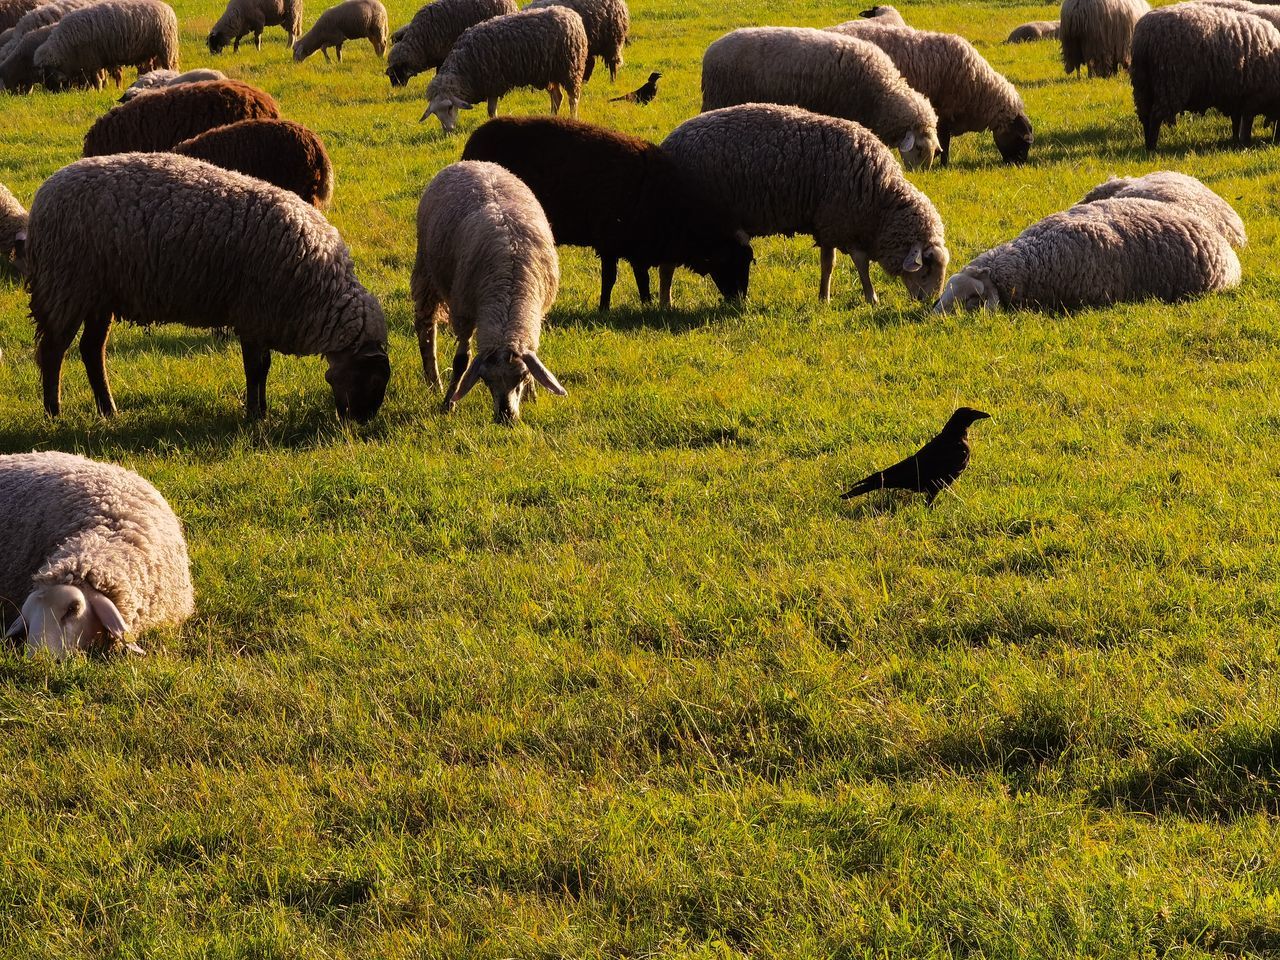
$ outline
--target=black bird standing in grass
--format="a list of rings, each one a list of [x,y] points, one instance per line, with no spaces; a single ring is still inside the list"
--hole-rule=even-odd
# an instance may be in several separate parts
[[[930,505],[940,492],[951,485],[967,467],[970,457],[970,449],[967,432],[971,424],[991,415],[968,407],[961,407],[954,412],[940,433],[924,445],[918,452],[897,464],[863,479],[842,495],[842,499],[848,499],[881,489],[903,489],[926,494]]]
[[[657,81],[663,75],[659,72],[652,72],[646,83],[636,90],[632,92],[616,98],[612,98],[609,102],[619,102],[624,101],[644,105],[648,104],[657,96]]]

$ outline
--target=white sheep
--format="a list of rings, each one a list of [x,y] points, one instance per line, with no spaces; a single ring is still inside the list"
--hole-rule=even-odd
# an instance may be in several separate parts
[[[4,61],[15,49],[25,35],[31,32],[56,23],[69,12],[90,6],[100,0],[52,0],[39,6],[22,16],[10,31],[6,31],[4,40],[0,47],[0,62]]]
[[[423,193],[417,213],[417,253],[411,279],[415,321],[426,378],[436,389],[441,385],[436,358],[436,328],[440,313],[445,311],[458,342],[444,408],[449,412],[482,379],[494,398],[496,423],[511,423],[519,418],[521,399],[534,381],[560,396],[567,393],[538,357],[542,318],[554,303],[559,283],[559,265],[551,229],[541,205],[526,185],[503,167],[488,162],[462,161],[442,169]],[[475,333],[475,357],[470,357],[470,340]]]
[[[874,6],[859,13],[859,17],[863,19],[872,20],[888,25],[907,27],[908,25],[900,12],[892,5],[883,4]]]
[[[1217,228],[1192,212],[1164,202],[1132,197],[1106,199],[1083,203],[1034,223],[1016,238],[982,253],[949,280],[934,311],[940,313],[982,309],[1071,309],[1155,298],[1172,302],[1237,286],[1242,273],[1236,253]]]
[[[238,52],[240,40],[252,32],[256,49],[260,50],[262,33],[268,26],[281,26],[286,31],[290,48],[302,34],[303,0],[228,0],[225,10],[208,35],[206,42],[211,53],[218,54],[231,42],[233,52]]]
[[[1215,228],[1233,247],[1242,248],[1247,244],[1246,230],[1242,220],[1229,203],[1196,178],[1174,171],[1158,171],[1140,177],[1132,178],[1113,177],[1089,191],[1078,203],[1087,204],[1103,199],[1135,197],[1172,204],[1203,219]]]
[[[428,105],[419,122],[436,115],[446,133],[455,130],[459,111],[471,109],[475,101],[487,101],[489,117],[496,116],[499,98],[514,89],[525,87],[549,90],[552,115],[557,114],[564,97],[568,97],[570,117],[576,117],[587,57],[588,42],[581,16],[566,7],[554,6],[492,18],[463,32],[427,88]]]
[[[623,63],[623,48],[626,43],[630,27],[629,10],[624,0],[534,0],[526,6],[526,10],[556,5],[564,6],[577,12],[582,18],[588,39],[588,56],[583,78],[584,83],[590,80],[597,55],[602,58],[609,70],[611,80],[616,80],[618,71]]]
[[[26,230],[28,219],[27,211],[8,188],[0,183],[0,267],[12,267],[21,271],[21,264],[17,256],[18,249]]]
[[[183,623],[192,613],[194,605],[187,546],[180,522],[161,494],[142,477],[121,467],[55,451],[0,456],[0,529],[4,530],[5,548],[0,553],[0,614],[9,624],[7,638],[24,638],[27,652],[47,651],[59,659],[80,651],[106,651],[121,645],[141,653],[131,638],[155,626]]]
[[[119,102],[124,103],[143,93],[168,87],[191,83],[226,79],[226,75],[221,71],[207,68],[200,68],[182,72],[175,70],[153,70],[141,76],[122,93]]]
[[[385,55],[388,42],[388,20],[386,8],[379,0],[346,0],[324,11],[310,30],[294,44],[293,55],[295,62],[301,62],[318,50],[329,60],[328,48],[335,48],[338,63],[342,61],[342,45],[348,40],[368,39],[379,58]]]
[[[101,0],[92,6],[67,13],[34,55],[34,66],[41,72],[43,86],[50,89],[61,89],[79,77],[96,75],[101,71],[119,73],[120,67],[135,66],[140,76],[153,68],[177,69],[179,62],[178,20],[173,8],[160,0]]]
[[[866,302],[877,302],[868,267],[874,259],[892,276],[900,277],[915,300],[932,300],[941,290],[948,260],[942,221],[930,200],[907,180],[889,152],[868,130],[850,121],[772,104],[750,104],[707,112],[680,125],[661,146],[705,194],[729,210],[749,236],[810,234],[821,251],[820,299],[829,300],[835,250],[841,250],[855,261]],[[664,303],[668,299],[671,271],[660,267]]]
[[[749,103],[773,103],[798,106],[819,113],[854,121],[866,126],[888,146],[899,149],[907,169],[929,169],[939,149],[937,113],[923,94],[911,88],[889,56],[869,41],[832,32],[805,28],[748,28],[732,31],[713,42],[705,52],[702,65],[702,111]]]

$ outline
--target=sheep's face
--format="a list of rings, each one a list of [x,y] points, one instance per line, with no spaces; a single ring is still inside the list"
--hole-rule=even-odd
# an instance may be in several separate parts
[[[945,247],[939,244],[930,244],[916,243],[908,251],[901,268],[901,276],[908,291],[913,298],[920,301],[930,301],[937,297],[942,289],[950,254]]]
[[[935,130],[931,128],[917,128],[908,131],[900,143],[899,148],[904,167],[909,170],[929,169],[935,158],[940,152],[940,146]]]
[[[1029,120],[1024,113],[1016,117],[1006,126],[993,132],[994,141],[1005,163],[1020,164],[1027,160],[1033,140],[1033,131]]]
[[[990,310],[997,310],[1000,305],[998,293],[990,278],[989,269],[969,267],[952,277],[934,309],[934,313],[943,314],[963,311]]]
[[[726,301],[740,299],[746,296],[748,290],[750,269],[754,260],[753,251],[745,232],[739,231],[734,236],[732,242],[726,244],[717,251],[719,255],[703,264],[695,264],[695,270],[709,275]]]
[[[454,393],[448,398],[447,409],[451,410],[479,381],[484,380],[494,399],[494,423],[511,426],[520,419],[520,406],[526,391],[535,381],[559,396],[566,396],[566,391],[532,351],[523,354],[510,350],[500,350],[478,355],[471,362],[464,373]]]
[[[349,352],[328,354],[329,367],[325,376],[332,389],[338,416],[342,419],[353,419],[359,423],[367,423],[377,414],[383,402],[391,373],[385,343],[368,342]]]
[[[27,651],[32,655],[45,650],[59,660],[82,650],[99,650],[107,648],[126,633],[127,627],[119,610],[109,598],[90,587],[65,584],[37,587],[24,602],[19,619],[9,628],[8,637],[24,637]]]
[[[415,73],[407,64],[399,63],[395,63],[388,66],[385,72],[393,87],[404,87]]]
[[[231,37],[214,28],[207,37],[207,46],[211,54],[219,54],[227,45],[231,41]]]
[[[444,131],[451,134],[456,128],[460,111],[473,109],[473,105],[450,95],[442,95],[431,98],[427,109],[418,122],[423,122],[433,115],[438,118]]]
[[[69,88],[70,84],[68,78],[59,70],[55,68],[44,68],[41,74],[41,84],[48,92],[63,92]]]

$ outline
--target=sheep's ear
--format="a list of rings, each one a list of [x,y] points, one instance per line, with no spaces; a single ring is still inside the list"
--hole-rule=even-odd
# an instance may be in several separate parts
[[[451,405],[458,403],[467,395],[480,379],[482,362],[480,357],[478,356],[471,361],[454,393],[448,400]]]
[[[420,118],[418,122],[421,123],[426,121],[429,117],[433,115],[434,111],[432,107],[429,105]]]
[[[919,271],[923,266],[923,247],[921,243],[916,243],[909,250],[903,264],[903,271],[907,273],[913,273]]]
[[[915,144],[915,135],[914,131],[908,131],[901,142],[900,148],[901,152],[908,152],[912,150]]]
[[[470,110],[474,108],[474,105],[468,102],[454,98],[453,105],[460,110]]]
[[[128,630],[127,624],[118,608],[110,598],[94,589],[85,587],[84,591],[89,601],[91,607],[106,631],[114,639],[118,639],[124,636]]]
[[[5,634],[5,639],[13,639],[19,637],[24,636],[26,632],[26,625],[23,618],[20,614],[10,626]]]
[[[566,390],[532,351],[523,355],[522,359],[530,373],[536,381],[558,396],[567,396]]]
[[[979,268],[975,267],[967,270],[968,275],[979,281],[984,282],[988,281],[990,277],[990,269],[986,267]]]

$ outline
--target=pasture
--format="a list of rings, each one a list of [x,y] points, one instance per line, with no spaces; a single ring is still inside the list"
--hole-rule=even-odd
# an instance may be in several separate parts
[[[902,4],[911,25],[964,34],[1022,91],[1037,137],[1027,166],[1003,168],[988,134],[957,138],[950,167],[910,175],[941,211],[955,268],[1111,176],[1171,168],[1198,176],[1237,207],[1250,233],[1240,289],[1182,306],[1145,304],[1067,314],[931,315],[874,268],[881,306],[864,306],[844,257],[830,306],[817,303],[818,255],[805,239],[758,239],[749,302],[724,307],[710,282],[677,273],[677,310],[642,309],[624,269],[608,316],[595,314],[599,264],[588,251],[562,249],[563,286],[539,350],[570,396],[541,396],[514,430],[493,425],[483,389],[445,418],[421,377],[408,292],[418,195],[483,118],[472,110],[456,137],[419,123],[426,76],[392,92],[367,43],[348,43],[343,63],[292,63],[281,31],[215,59],[202,46],[220,0],[178,0],[185,68],[210,65],[262,87],[325,140],[338,173],[332,219],[389,316],[393,380],[380,417],[363,429],[337,425],[320,358],[276,360],[265,423],[245,423],[240,350],[184,328],[115,328],[108,359],[120,415],[99,421],[77,353],[68,354],[61,420],[43,417],[24,291],[0,280],[0,453],[57,448],[123,463],[155,482],[188,526],[198,614],[180,630],[146,637],[155,656],[60,663],[0,652],[0,956],[12,958],[891,958],[1242,957],[1280,953],[1280,564],[1277,560],[1280,404],[1278,148],[1229,149],[1225,118],[1185,120],[1147,157],[1125,77],[1090,81],[1063,76],[1055,43],[1000,45],[1015,24],[1057,16],[1050,5]],[[861,8],[828,0],[635,0],[627,63],[615,85],[598,66],[580,116],[658,140],[697,110],[700,53],[721,32],[748,24],[834,25]],[[84,130],[119,94],[113,89],[0,100],[0,177],[27,205],[41,180],[78,155]],[[910,497],[836,498],[848,483],[913,451],[962,403],[993,413],[973,430],[974,465],[931,509]],[[652,69],[665,74],[649,108],[606,101],[640,85]],[[501,112],[544,112],[544,93],[507,97]],[[392,28],[408,21],[415,3],[391,0]]]

